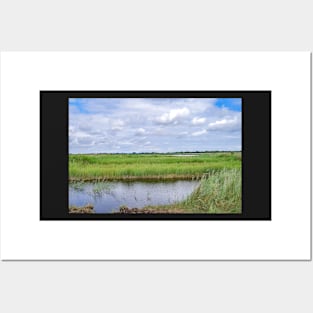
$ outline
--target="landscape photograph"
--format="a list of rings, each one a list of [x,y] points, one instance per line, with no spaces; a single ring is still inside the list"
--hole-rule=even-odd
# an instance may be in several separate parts
[[[242,214],[242,98],[69,98],[68,103],[69,120],[68,125],[68,137],[69,213],[76,214]]]

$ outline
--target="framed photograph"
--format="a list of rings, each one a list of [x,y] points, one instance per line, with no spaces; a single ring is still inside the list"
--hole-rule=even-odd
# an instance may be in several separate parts
[[[0,56],[1,83],[0,87],[1,115],[1,185],[0,254],[2,260],[287,260],[311,261],[311,53],[307,52],[2,52]]]
[[[271,121],[271,91],[113,91],[75,91],[41,91],[41,219],[185,219],[256,219],[267,220],[271,218],[271,201],[270,197],[271,175],[270,133]]]

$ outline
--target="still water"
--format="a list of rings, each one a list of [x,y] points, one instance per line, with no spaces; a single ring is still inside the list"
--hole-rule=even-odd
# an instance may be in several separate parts
[[[87,183],[71,183],[69,186],[69,205],[73,205],[79,207],[84,206],[88,204],[92,204],[96,213],[108,213],[118,211],[120,206],[124,205],[130,208],[142,208],[148,205],[164,205],[174,203],[185,199],[196,189],[200,182],[193,180],[195,181],[154,182],[109,182]]]

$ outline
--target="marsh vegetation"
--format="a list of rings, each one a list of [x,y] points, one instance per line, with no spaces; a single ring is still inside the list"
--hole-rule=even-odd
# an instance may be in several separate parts
[[[242,189],[241,168],[235,168],[233,169],[229,169],[215,170],[203,175],[198,186],[185,200],[166,206],[168,209],[178,209],[188,213],[218,213],[222,214],[229,213],[241,213],[241,191]],[[166,207],[164,206],[158,206],[161,209]]]
[[[218,152],[216,153],[132,154],[95,154],[91,155],[81,154],[69,155],[70,205],[84,206],[87,201],[93,203],[96,213],[109,213],[121,211],[128,214],[131,209],[137,210],[136,213],[160,212],[191,213],[241,213],[241,152]]]
[[[216,170],[237,168],[241,168],[241,152],[222,153],[172,154],[111,154],[77,155],[69,155],[69,175],[70,181],[88,181],[111,180],[127,180],[131,181],[140,180],[155,180],[186,179],[201,178],[204,173],[209,173]]]

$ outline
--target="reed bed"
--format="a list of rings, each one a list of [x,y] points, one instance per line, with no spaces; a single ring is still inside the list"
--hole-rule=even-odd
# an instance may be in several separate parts
[[[213,171],[202,178],[199,186],[196,191],[191,194],[186,200],[182,202],[182,207],[191,211],[195,211],[205,213],[240,213],[242,206],[242,182],[241,169],[237,168],[232,169],[224,169],[220,171]]]
[[[223,168],[225,169],[212,171],[203,175],[198,188],[184,201],[164,206],[148,206],[147,209],[176,209],[181,211],[179,212],[190,213],[195,213],[224,214],[241,213],[242,209],[242,189],[241,168],[235,168],[231,169]]]

